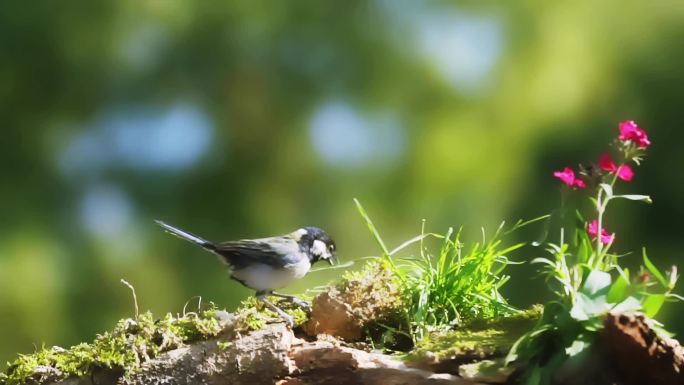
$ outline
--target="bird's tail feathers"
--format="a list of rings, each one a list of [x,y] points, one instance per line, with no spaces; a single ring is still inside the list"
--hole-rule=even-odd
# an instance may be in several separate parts
[[[216,247],[213,243],[194,235],[190,233],[167,224],[159,220],[154,221],[163,228],[169,233],[187,241],[194,243],[207,249],[211,251],[215,251]]]

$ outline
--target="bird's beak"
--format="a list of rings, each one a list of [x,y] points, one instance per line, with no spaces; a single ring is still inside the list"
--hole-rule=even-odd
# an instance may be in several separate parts
[[[336,254],[334,252],[329,259],[328,260],[328,261],[331,266],[333,265],[337,265],[339,262]]]

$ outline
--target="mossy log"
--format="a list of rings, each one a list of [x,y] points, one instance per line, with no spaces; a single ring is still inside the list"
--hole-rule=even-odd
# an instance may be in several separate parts
[[[306,336],[300,328],[291,331],[283,322],[266,324],[263,329],[242,334],[234,329],[234,325],[228,325],[218,337],[192,343],[164,353],[144,363],[131,376],[123,377],[121,371],[113,370],[94,371],[91,375],[50,383],[54,385],[198,385],[251,384],[309,385],[328,384],[461,384],[508,383],[512,369],[502,371],[500,361],[496,359],[477,360],[469,364],[457,363],[460,352],[440,353],[437,346],[433,345],[435,352],[430,352],[425,345],[419,355],[436,357],[442,354],[440,364],[422,365],[420,361],[355,348],[329,335],[320,335],[315,339]],[[675,340],[662,341],[650,332],[639,315],[609,316],[604,335],[612,360],[604,360],[607,355],[602,354],[591,367],[585,367],[583,373],[567,376],[561,384],[681,384],[684,353]],[[614,372],[617,365],[619,376],[600,376],[610,382],[593,381],[600,377],[590,376],[593,380],[587,382],[588,371]],[[472,351],[462,351],[470,356],[472,361]],[[637,345],[640,340],[646,344]]]
[[[432,373],[428,371],[412,368],[391,356],[345,347],[333,338],[310,341],[297,338],[293,332],[282,323],[268,325],[263,329],[240,337],[227,335],[218,339],[201,342],[166,353],[144,364],[138,372],[122,383],[129,385],[179,385],[202,384],[206,385],[241,384],[442,384],[474,384],[453,375]],[[220,342],[230,343],[227,348],[221,348]],[[87,378],[76,384],[90,384]]]
[[[296,337],[293,331],[283,323],[275,323],[243,336],[238,336],[234,331],[228,330],[217,338],[197,342],[162,354],[146,362],[130,378],[121,377],[118,371],[99,371],[94,374],[51,384],[70,385],[114,385],[118,384],[133,385],[178,385],[273,384],[407,384],[466,385],[476,383],[450,374],[439,374],[411,367],[395,357],[347,347],[332,337],[308,341]]]
[[[431,333],[398,354],[386,354],[373,350],[378,324],[395,325],[402,304],[401,293],[383,270],[370,270],[348,279],[313,298],[313,311],[308,315],[301,309],[282,303],[278,304],[296,320],[294,330],[250,297],[233,315],[214,308],[176,316],[169,314],[157,321],[148,313],[120,321],[114,330],[98,336],[94,342],[80,344],[69,349],[50,348],[18,358],[0,377],[0,385],[182,385],[269,384],[289,385],[348,384],[410,385],[415,384],[488,384],[515,383],[516,368],[503,366],[503,358],[517,338],[532,328],[540,314],[540,307],[493,320],[482,320]],[[684,351],[675,340],[658,337],[641,314],[609,314],[599,338],[599,345],[587,366],[559,374],[557,384],[569,385],[602,384],[684,384]]]

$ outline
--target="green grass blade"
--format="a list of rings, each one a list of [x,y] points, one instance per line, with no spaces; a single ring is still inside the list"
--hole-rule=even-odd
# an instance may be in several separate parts
[[[432,237],[441,238],[442,236],[438,234],[430,233],[426,233],[428,234],[422,234],[408,240],[404,242],[400,245],[395,248],[388,253],[389,256],[393,256],[407,247],[408,247],[418,242],[422,242],[425,238]]]
[[[669,283],[662,274],[657,268],[650,260],[647,256],[645,247],[642,249],[644,265],[648,270],[665,288],[669,288]]]
[[[507,235],[519,229],[535,223],[538,222],[542,221],[551,217],[551,214],[547,214],[542,216],[525,221],[520,220],[514,224],[511,228],[503,234]]]
[[[367,213],[357,198],[353,199],[359,213],[366,223],[368,228],[383,252],[387,256],[391,255],[390,254],[385,244],[375,226]]]

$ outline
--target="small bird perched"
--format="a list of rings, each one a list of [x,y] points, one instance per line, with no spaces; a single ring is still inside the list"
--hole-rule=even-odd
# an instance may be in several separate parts
[[[198,245],[218,256],[220,260],[230,267],[230,277],[256,292],[256,297],[283,318],[292,327],[294,323],[292,317],[276,306],[266,298],[268,294],[288,299],[299,306],[309,308],[309,304],[293,296],[274,292],[274,290],[285,287],[294,280],[304,277],[315,262],[326,260],[332,265],[336,260],[336,247],[334,242],[324,230],[316,227],[304,227],[286,235],[256,239],[248,239],[216,243],[211,242],[158,220],[156,222],[168,232],[183,239]]]

